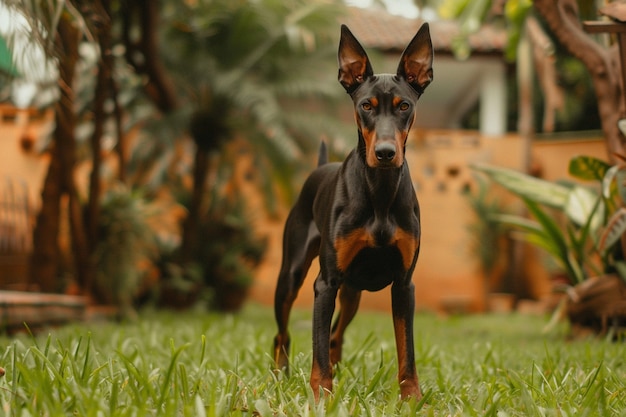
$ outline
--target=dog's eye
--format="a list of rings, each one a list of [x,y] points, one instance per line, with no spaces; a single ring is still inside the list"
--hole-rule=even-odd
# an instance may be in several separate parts
[[[364,102],[361,106],[363,110],[368,111],[372,110],[372,106],[370,102]]]
[[[399,110],[404,111],[408,110],[410,106],[409,105],[407,102],[402,102],[399,107]]]

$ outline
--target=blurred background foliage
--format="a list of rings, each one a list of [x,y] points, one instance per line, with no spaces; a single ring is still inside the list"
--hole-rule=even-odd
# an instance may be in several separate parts
[[[556,112],[554,131],[559,132],[589,130],[598,130],[601,125],[592,79],[584,64],[576,58],[559,43],[553,40],[549,29],[541,16],[533,9],[533,0],[511,0],[501,1],[481,0],[477,1],[459,0],[433,0],[425,2],[436,7],[441,18],[459,21],[460,30],[452,45],[455,56],[459,59],[467,59],[471,53],[468,40],[470,35],[476,32],[483,24],[490,24],[504,29],[507,33],[507,42],[504,53],[505,59],[513,65],[518,65],[527,58],[518,56],[519,43],[524,35],[528,17],[536,17],[549,42],[546,53],[553,57],[556,68],[556,76],[555,83],[563,94],[562,107]],[[512,71],[507,92],[509,115],[508,130],[516,131],[520,110],[518,81],[515,76],[518,71]],[[546,104],[546,97],[539,81],[536,78],[532,84],[532,107],[534,115],[533,132],[543,132],[542,120]],[[593,20],[597,18],[598,3],[593,0],[578,0],[577,3],[580,20]],[[478,105],[465,116],[465,128],[476,129],[478,125]]]
[[[280,200],[292,202],[294,186],[310,168],[303,159],[314,152],[322,139],[342,147],[351,141],[353,126],[337,119],[337,106],[346,97],[336,83],[336,42],[339,18],[347,7],[339,0],[162,0],[157,2],[129,0],[66,1],[62,0],[5,0],[5,7],[15,11],[14,31],[3,35],[10,49],[21,50],[25,42],[39,45],[46,60],[44,75],[4,71],[5,76],[37,79],[48,100],[37,104],[57,106],[57,125],[65,125],[66,131],[56,130],[45,147],[59,163],[50,165],[44,196],[38,227],[43,238],[35,240],[32,281],[51,291],[65,290],[59,278],[70,271],[79,290],[92,296],[96,302],[117,302],[129,316],[137,300],[184,308],[198,302],[218,308],[233,309],[220,304],[231,286],[245,293],[251,282],[253,268],[263,259],[264,237],[255,235],[255,214],[241,196],[242,187],[256,188],[268,213],[275,214]],[[531,0],[415,0],[420,10],[441,18],[458,20],[462,32],[452,45],[459,60],[469,58],[468,35],[487,22],[508,30],[507,58],[514,63],[525,19],[533,13]],[[558,83],[565,93],[564,108],[557,116],[556,130],[581,130],[600,126],[591,80],[584,66],[557,45],[555,49]],[[60,207],[64,194],[80,204],[80,209],[69,209],[74,267],[58,262]],[[85,161],[92,171],[86,191],[66,180]],[[510,130],[514,130],[519,110],[515,72],[510,73]],[[595,16],[595,1],[579,1],[582,16]],[[538,116],[544,111],[541,91],[535,86],[533,110]],[[236,162],[246,157],[251,163],[242,174],[235,171]],[[477,109],[467,115],[464,127],[475,128]],[[57,87],[65,83],[74,87],[72,91]],[[539,131],[541,117],[537,116],[535,130]],[[68,68],[76,71],[68,80]],[[74,46],[77,51],[73,58],[69,53]],[[67,122],[62,115],[76,116]]]
[[[83,253],[90,253],[85,275],[77,274],[76,285],[100,302],[116,302],[129,312],[127,296],[137,297],[143,277],[137,276],[142,257],[152,257],[162,269],[158,292],[158,301],[168,304],[167,290],[197,293],[199,285],[221,293],[211,299],[218,308],[229,283],[245,288],[251,283],[251,268],[263,258],[263,239],[255,235],[253,220],[240,195],[240,187],[232,176],[235,163],[244,153],[253,161],[243,179],[257,188],[271,214],[276,208],[276,198],[293,199],[292,181],[297,178],[303,156],[318,146],[321,137],[339,141],[346,128],[332,116],[341,89],[334,88],[336,20],[344,5],[328,1],[278,0],[243,1],[239,0],[137,2],[133,1],[45,1],[5,2],[23,22],[7,38],[9,47],[20,45],[24,33],[45,52],[52,78],[67,74],[66,68],[77,69],[73,79],[65,81],[75,89],[61,100],[51,100],[76,115],[69,145],[58,151],[77,163],[91,161],[93,182],[83,197],[82,219],[72,224],[73,236],[85,236]],[[151,205],[179,206],[173,212],[180,227],[178,231],[168,230],[167,245],[157,245],[147,235],[148,218],[141,208]],[[46,269],[34,265],[33,280],[48,290],[58,290],[63,265],[57,263]],[[59,200],[68,187],[51,187],[55,198],[44,200],[42,210],[59,224]],[[305,107],[292,104],[304,98],[323,111],[312,113]],[[58,228],[41,226],[42,230],[58,242]],[[74,171],[75,166],[50,165],[58,173]],[[71,63],[67,50],[76,41],[78,54]],[[152,251],[149,255],[138,248],[141,239]],[[58,131],[47,147],[59,146]],[[66,27],[73,30],[68,37],[61,36]],[[238,152],[223,150],[236,145]],[[155,246],[164,252],[154,255]],[[110,162],[117,153],[117,164]]]

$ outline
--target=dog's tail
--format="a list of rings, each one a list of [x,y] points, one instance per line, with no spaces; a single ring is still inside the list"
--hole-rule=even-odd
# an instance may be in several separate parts
[[[317,165],[318,167],[328,163],[328,150],[325,142],[321,141],[320,147],[318,155],[318,163]]]

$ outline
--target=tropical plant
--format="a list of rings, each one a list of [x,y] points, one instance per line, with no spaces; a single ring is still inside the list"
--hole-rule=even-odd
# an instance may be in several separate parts
[[[486,274],[491,274],[498,262],[499,257],[498,248],[500,247],[503,233],[503,224],[493,217],[496,214],[501,214],[503,209],[500,201],[489,194],[489,185],[486,179],[477,176],[477,189],[475,193],[468,192],[467,197],[470,206],[474,211],[477,221],[469,226],[469,230],[474,237],[475,246],[474,251],[480,260],[482,268]]]
[[[237,163],[224,148],[230,143],[243,139],[253,156],[254,169],[262,175],[254,176],[254,181],[264,193],[273,211],[274,188],[278,185],[287,197],[291,198],[293,173],[299,168],[302,155],[319,142],[320,136],[333,137],[343,129],[333,129],[336,123],[305,113],[305,105],[292,106],[294,100],[320,100],[326,104],[339,97],[340,89],[329,87],[337,84],[331,79],[336,70],[330,66],[331,47],[339,6],[323,1],[307,2],[300,0],[281,1],[237,2],[219,0],[208,2],[171,2],[170,7],[160,8],[159,49],[168,52],[162,55],[163,72],[176,87],[175,108],[165,111],[165,117],[157,122],[159,126],[168,123],[167,129],[148,127],[152,143],[177,143],[166,147],[170,151],[181,148],[183,132],[193,140],[189,155],[193,160],[191,172],[182,174],[192,176],[191,190],[185,187],[175,193],[184,196],[188,213],[182,224],[182,239],[178,262],[182,271],[193,271],[199,264],[205,277],[204,283],[218,292],[216,301],[223,301],[227,286],[247,288],[250,282],[240,287],[233,282],[250,281],[253,262],[242,262],[240,250],[255,240],[245,234],[233,232],[228,239],[220,238],[239,209],[231,206],[216,208],[233,201],[218,201],[220,184],[208,183],[223,168]],[[171,177],[171,164],[165,164],[160,172],[169,184],[184,183]],[[230,245],[230,248],[215,248],[214,242]],[[222,253],[216,258],[212,252],[212,248]],[[251,234],[254,226],[244,221]]]
[[[256,220],[248,204],[248,195],[243,194],[240,187],[242,178],[234,174],[233,158],[242,154],[238,143],[224,148],[221,158],[232,163],[221,163],[216,168],[216,172],[211,175],[211,186],[204,198],[204,203],[197,227],[198,243],[191,250],[179,244],[161,249],[158,264],[162,278],[158,286],[160,305],[178,308],[188,308],[192,306],[207,307],[223,311],[237,311],[246,299],[253,281],[253,269],[261,262],[267,246],[265,237],[259,235],[256,230]],[[174,196],[181,208],[188,209],[192,197],[188,188],[178,186],[172,190],[178,193]]]
[[[597,243],[597,248],[602,259],[605,272],[616,272],[626,283],[626,258],[625,253],[626,247],[624,239],[626,231],[626,163],[626,157],[616,153],[617,162],[614,166],[596,158],[588,157],[578,157],[570,160],[569,172],[578,179],[598,182],[601,187],[599,191],[605,206],[605,221]]]
[[[589,277],[601,274],[612,269],[621,270],[620,274],[626,281],[626,264],[613,254],[613,249],[626,229],[626,209],[622,206],[626,202],[625,185],[623,181],[625,165],[621,164],[613,166],[599,159],[587,156],[581,156],[571,159],[568,172],[577,179],[597,182],[595,189],[580,184],[552,182],[537,178],[509,169],[485,165],[474,165],[474,169],[485,174],[493,181],[520,197],[532,218],[508,214],[496,215],[497,220],[514,228],[517,232],[516,236],[547,251],[563,269],[569,277],[571,284],[579,284]]]
[[[30,267],[31,280],[45,291],[64,291],[59,282],[61,273],[59,240],[61,216],[67,212],[76,281],[86,293],[93,287],[94,271],[92,254],[98,238],[97,234],[101,192],[102,139],[108,117],[114,120],[119,153],[123,150],[121,130],[121,105],[118,100],[118,89],[112,73],[114,57],[112,53],[110,3],[106,0],[84,3],[78,7],[71,1],[10,0],[4,4],[18,23],[8,37],[9,44],[18,56],[22,53],[18,45],[32,47],[40,53],[18,58],[29,63],[32,68],[43,68],[49,84],[56,73],[59,79],[51,82],[56,86],[60,86],[56,103],[56,125],[50,147],[51,160],[43,185],[42,203],[33,232],[33,252]],[[82,136],[90,136],[87,154],[91,156],[92,169],[87,192],[87,209],[83,210],[82,196],[73,172],[78,160],[84,159],[79,142]],[[124,158],[120,155],[120,178],[123,177]],[[29,45],[17,44],[24,37],[24,31],[27,35]],[[23,71],[25,76],[35,71],[27,65]],[[68,210],[63,210],[61,202],[67,197]],[[87,115],[89,122],[81,126],[82,117]],[[110,101],[114,110],[104,111]],[[82,72],[92,71],[89,77],[82,77]],[[97,78],[92,75],[97,71]]]
[[[507,267],[505,258],[510,246],[507,237],[507,229],[503,223],[498,220],[497,215],[501,215],[505,209],[503,202],[490,192],[490,182],[482,176],[476,176],[477,188],[467,192],[467,200],[475,215],[475,220],[468,227],[472,240],[472,252],[479,260],[481,269],[484,276],[484,296],[486,301],[489,292],[493,290],[492,285],[501,279],[506,272],[502,267]],[[501,290],[505,291],[510,289],[507,282],[501,282]]]
[[[246,138],[253,148],[259,171],[265,173],[257,179],[263,191],[273,190],[273,184],[282,184],[288,195],[291,190],[290,178],[302,155],[323,135],[333,138],[341,129],[334,129],[333,122],[296,111],[290,104],[294,97],[312,96],[321,97],[325,104],[341,92],[330,79],[335,70],[323,66],[330,63],[330,28],[335,28],[340,5],[323,1],[288,0],[183,2],[146,2],[100,0],[93,2],[52,1],[30,0],[22,2],[9,0],[7,6],[20,11],[30,25],[30,41],[40,44],[49,62],[58,67],[63,87],[57,110],[57,127],[54,138],[50,168],[44,184],[42,208],[34,231],[34,250],[31,274],[44,291],[62,291],[59,281],[59,241],[60,202],[67,194],[70,208],[68,213],[77,282],[87,293],[93,285],[92,253],[98,241],[97,231],[101,177],[101,138],[107,124],[114,125],[114,148],[119,154],[119,180],[126,179],[127,156],[122,134],[129,121],[155,120],[132,146],[143,157],[131,160],[128,183],[151,186],[150,193],[165,184],[183,184],[181,177],[189,174],[180,158],[186,147],[184,132],[191,135],[197,148],[193,172],[195,192],[185,230],[185,242],[197,240],[194,235],[206,206],[206,179],[211,170],[209,153],[235,137]],[[88,113],[92,118],[89,125],[92,171],[87,192],[88,210],[83,210],[73,172],[77,154],[77,134],[80,118],[76,106],[80,86],[75,74],[83,59],[78,48],[85,44],[96,46],[95,80],[87,85],[94,93],[89,95]],[[132,115],[122,103],[119,77],[121,68],[133,69],[141,78],[149,105],[145,103]]]
[[[231,1],[219,2],[205,3],[176,17],[174,28],[179,30],[169,35],[175,40],[185,35],[189,49],[181,55],[168,56],[174,64],[183,60],[190,64],[184,68],[183,90],[190,92],[190,101],[201,115],[215,113],[214,119],[226,119],[228,139],[233,139],[236,133],[246,139],[258,157],[255,162],[267,175],[260,180],[280,185],[290,193],[293,187],[290,181],[303,153],[316,148],[322,135],[333,139],[341,129],[334,130],[338,124],[327,117],[312,115],[306,106],[293,106],[294,100],[319,98],[326,106],[341,97],[341,90],[336,88],[334,67],[336,16],[341,13],[339,7],[327,2],[295,0],[286,1],[265,0],[246,3],[246,7],[233,7]],[[192,16],[213,16],[200,21]],[[196,27],[194,32],[186,34],[185,29]],[[197,54],[198,50],[206,51],[204,55]],[[194,133],[194,139],[202,136]]]
[[[257,235],[254,228],[252,220],[247,212],[245,203],[241,196],[235,195],[212,198],[208,213],[204,216],[199,228],[201,235],[208,237],[198,249],[194,261],[201,269],[204,284],[215,291],[212,307],[225,311],[236,311],[240,309],[248,294],[249,289],[253,282],[253,269],[262,261],[267,245],[266,239]]]
[[[310,107],[300,104],[294,106],[294,100],[305,99],[317,106],[316,98],[332,113],[333,103],[343,96],[335,81],[335,55],[336,19],[341,13],[341,5],[322,1],[291,0],[283,2],[264,0],[258,2],[218,0],[209,2],[172,2],[160,10],[159,50],[168,52],[162,55],[163,65],[177,91],[177,106],[165,112],[166,121],[155,118],[156,126],[147,125],[148,143],[163,143],[165,148],[174,149],[172,143],[187,132],[201,152],[220,149],[220,144],[238,138],[246,140],[254,151],[255,162],[264,175],[258,179],[263,190],[270,190],[278,184],[288,196],[293,192],[291,181],[295,169],[299,168],[303,154],[316,148],[322,135],[334,139],[345,130],[345,125],[318,112],[310,113]],[[167,174],[165,167],[157,171],[163,180]]]
[[[158,49],[167,52],[161,55],[160,78],[167,77],[176,90],[173,100],[159,100],[171,105],[159,107],[165,116],[157,119],[156,126],[147,126],[147,149],[157,146],[158,156],[180,154],[181,137],[187,132],[193,142],[191,172],[181,172],[192,177],[188,214],[182,225],[181,263],[191,262],[190,257],[202,243],[198,231],[208,204],[207,199],[207,177],[219,169],[219,164],[234,162],[224,158],[223,146],[237,139],[244,139],[252,150],[255,167],[261,175],[255,177],[255,181],[266,197],[270,211],[274,210],[274,192],[277,184],[289,200],[293,196],[292,180],[303,155],[319,143],[321,135],[332,138],[343,131],[327,118],[312,115],[304,104],[293,106],[294,100],[322,100],[324,108],[341,94],[332,78],[336,70],[330,67],[331,46],[340,6],[326,1],[307,2],[303,0],[244,2],[218,0],[209,2],[172,2],[158,11],[160,22],[155,36],[159,39]],[[179,181],[172,178],[171,162],[154,171],[161,179],[151,183],[158,185],[166,178],[169,184]],[[128,2],[129,9],[155,8],[148,5],[135,5]],[[129,58],[139,72],[143,67]],[[170,95],[160,94],[163,99]]]
[[[145,269],[141,269],[141,262],[148,263],[156,254],[156,236],[149,224],[148,220],[154,213],[153,209],[144,199],[140,193],[131,191],[125,186],[120,184],[108,191],[102,202],[99,229],[100,240],[95,251],[95,263],[97,272],[96,281],[99,291],[105,294],[106,299],[119,307],[121,317],[132,318],[134,314],[133,301],[141,284]]]

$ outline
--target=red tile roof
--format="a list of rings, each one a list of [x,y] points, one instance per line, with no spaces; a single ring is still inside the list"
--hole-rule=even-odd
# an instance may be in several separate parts
[[[375,48],[385,51],[402,51],[415,34],[423,22],[419,19],[413,19],[392,15],[381,9],[349,7],[347,13],[343,18],[341,23],[345,23],[365,47]],[[469,43],[472,53],[502,53],[506,45],[506,31],[493,25],[485,24],[476,32],[469,36]],[[429,23],[434,49],[439,52],[451,52],[453,42],[457,36],[461,36],[460,26],[454,21],[437,20]]]

